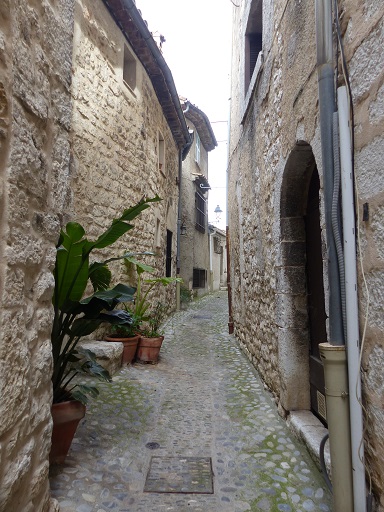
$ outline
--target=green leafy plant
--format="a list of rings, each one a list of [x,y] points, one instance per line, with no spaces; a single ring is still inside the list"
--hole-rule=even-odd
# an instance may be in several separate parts
[[[110,289],[111,274],[107,263],[121,258],[110,258],[104,261],[90,264],[89,259],[93,250],[109,247],[123,235],[134,227],[130,222],[135,218],[153,202],[160,201],[159,196],[149,199],[143,199],[134,206],[125,210],[119,218],[113,220],[111,224],[94,242],[86,238],[84,229],[79,223],[69,222],[61,232],[57,248],[55,270],[54,269],[55,287],[53,299],[54,311],[54,318],[51,336],[53,360],[53,403],[75,398],[86,404],[88,394],[95,396],[99,393],[95,386],[76,383],[73,379],[80,373],[89,374],[106,381],[110,380],[109,374],[96,362],[94,354],[90,351],[82,351],[76,347],[81,338],[92,333],[104,322],[116,325],[130,326],[133,322],[132,313],[124,309],[115,309],[118,304],[132,302],[136,288],[120,284]],[[84,294],[89,281],[93,285],[94,293],[84,298]]]
[[[184,285],[180,287],[180,299],[182,303],[188,303],[192,301],[192,295],[190,290]]]
[[[123,304],[124,309],[131,315],[131,324],[120,324],[112,325],[111,330],[111,337],[122,338],[132,337],[136,336],[140,329],[140,319],[133,314],[131,314],[126,304]]]
[[[158,285],[167,286],[172,283],[178,282],[182,282],[182,278],[170,277],[155,277],[147,279],[142,278],[145,272],[152,274],[156,272],[155,268],[136,259],[137,254],[129,254],[127,253],[124,258],[124,263],[127,275],[130,275],[132,267],[136,270],[137,278],[136,287],[136,293],[133,306],[127,306],[127,311],[130,311],[137,319],[138,317],[140,323],[146,322],[149,323],[153,317],[156,307],[151,312],[152,304],[148,297],[152,289]],[[163,313],[163,318],[167,314]]]
[[[152,308],[148,316],[149,316],[145,329],[144,327],[141,332],[143,336],[148,337],[159,337],[163,335],[163,331],[160,330],[160,326],[167,316],[168,310],[167,306],[159,302],[158,301],[154,308]]]

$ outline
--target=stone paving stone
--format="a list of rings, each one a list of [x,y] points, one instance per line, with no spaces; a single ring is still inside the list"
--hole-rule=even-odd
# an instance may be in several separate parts
[[[91,403],[78,430],[65,464],[51,467],[51,488],[53,497],[58,499],[62,512],[155,512],[159,511],[250,512],[264,511],[331,512],[331,499],[323,478],[303,445],[296,439],[278,414],[272,398],[264,388],[255,370],[242,353],[233,337],[227,333],[228,312],[225,292],[219,292],[196,301],[187,310],[174,314],[165,327],[165,337],[158,365],[137,364],[123,368],[114,378],[112,384],[100,384],[100,396]],[[214,494],[143,492],[152,457],[165,458],[210,458],[212,462]]]

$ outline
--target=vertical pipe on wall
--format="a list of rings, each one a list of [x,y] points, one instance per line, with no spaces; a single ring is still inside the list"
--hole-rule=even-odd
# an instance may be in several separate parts
[[[333,115],[336,109],[335,103],[332,20],[332,11],[331,0],[315,0],[318,86],[324,188],[324,201],[327,243],[329,294],[329,343],[319,345],[322,359],[324,363],[325,384],[327,401],[327,412],[330,448],[332,472],[334,512],[353,512],[353,488],[351,454],[348,395],[346,357],[342,317],[340,276],[335,242],[332,225],[332,206],[334,189],[333,134]]]
[[[177,231],[176,266],[177,267],[176,274],[177,277],[180,277],[180,246],[181,224],[181,216],[182,200],[181,196],[182,192],[181,184],[182,176],[182,154],[183,150],[179,148],[178,171],[178,185],[179,189],[178,206]],[[180,283],[178,280],[176,283],[176,310],[180,312]]]
[[[332,207],[334,174],[333,153],[333,114],[335,110],[334,74],[333,63],[332,13],[331,0],[316,0],[316,33],[318,84],[320,119],[322,153],[326,230],[328,258],[329,302],[329,337],[331,345],[344,345],[344,339],[342,321],[342,310],[341,306],[339,273],[335,243],[332,233]]]
[[[363,437],[363,417],[361,401],[360,356],[358,310],[356,256],[356,237],[352,156],[349,120],[350,119],[346,86],[338,87],[338,102],[340,145],[342,200],[344,252],[345,270],[347,348],[348,365],[351,441],[351,446],[353,477],[353,485],[355,512],[366,512],[366,494]]]
[[[328,420],[333,494],[333,512],[354,512],[353,495],[353,485],[351,465],[349,418],[347,364],[345,346],[337,346],[326,343],[319,343],[320,354],[324,367],[325,382],[326,388],[327,416]]]

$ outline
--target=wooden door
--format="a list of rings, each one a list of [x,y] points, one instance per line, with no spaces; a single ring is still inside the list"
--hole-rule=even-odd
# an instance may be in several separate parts
[[[319,179],[316,167],[312,174],[308,195],[307,208],[305,219],[306,243],[306,252],[307,260],[306,264],[307,282],[307,302],[309,321],[309,327],[310,345],[309,349],[310,381],[311,409],[326,425],[325,391],[323,366],[320,357],[318,344],[327,341],[325,304],[323,280],[323,270],[321,236],[319,201]]]

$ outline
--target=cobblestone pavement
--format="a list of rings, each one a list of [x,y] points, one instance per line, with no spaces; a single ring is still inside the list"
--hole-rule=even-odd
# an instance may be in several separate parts
[[[286,512],[331,511],[331,500],[323,479],[306,450],[295,438],[278,414],[274,403],[251,365],[241,352],[233,336],[228,335],[226,292],[218,292],[194,302],[187,311],[178,312],[167,322],[160,362],[156,365],[136,364],[126,367],[114,376],[113,383],[102,385],[100,397],[88,407],[86,416],[80,425],[65,464],[51,467],[51,494],[59,501],[62,512],[159,512],[163,511],[228,512],[281,511]],[[173,489],[184,492],[168,492]]]

